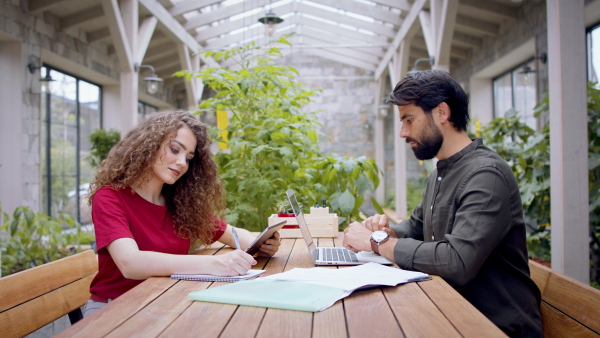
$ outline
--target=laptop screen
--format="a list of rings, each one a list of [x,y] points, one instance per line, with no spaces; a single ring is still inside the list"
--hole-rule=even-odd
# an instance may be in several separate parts
[[[317,248],[313,241],[309,230],[305,220],[304,215],[296,199],[295,192],[291,189],[286,192],[287,195],[295,215],[301,232],[303,236],[305,242],[311,254]]]

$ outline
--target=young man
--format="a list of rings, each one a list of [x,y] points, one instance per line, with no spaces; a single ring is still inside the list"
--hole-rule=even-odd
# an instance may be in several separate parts
[[[352,250],[374,251],[397,263],[401,268],[420,271],[442,277],[509,336],[530,337],[543,336],[540,312],[540,291],[529,275],[525,228],[521,201],[517,182],[508,164],[493,151],[483,146],[482,139],[471,140],[466,133],[468,121],[468,97],[458,83],[446,72],[431,70],[407,76],[396,85],[388,101],[398,106],[402,126],[400,136],[410,144],[416,157],[421,160],[438,158],[437,167],[429,178],[422,201],[415,209],[409,219],[390,227],[386,216],[376,215],[362,223],[354,222],[345,230],[344,246]]]

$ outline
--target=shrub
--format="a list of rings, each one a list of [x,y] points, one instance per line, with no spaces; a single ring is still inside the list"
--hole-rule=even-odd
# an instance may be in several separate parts
[[[549,139],[550,131],[548,123],[538,133],[519,121],[516,111],[509,111],[505,117],[495,119],[481,131],[486,145],[494,150],[509,162],[518,182],[524,209],[525,220],[529,228],[528,249],[530,257],[541,257],[550,262],[550,232],[549,227],[551,223],[550,206],[550,154]],[[589,197],[591,280],[597,284],[600,280],[600,92],[591,82],[588,86],[588,129]],[[544,98],[535,108],[536,116],[549,111],[549,101],[547,93]]]
[[[56,260],[70,254],[73,250],[77,251],[82,243],[89,243],[93,237],[92,233],[82,232],[80,224],[73,220],[72,216],[63,213],[56,218],[52,218],[42,213],[34,213],[27,207],[16,207],[11,217],[0,209],[4,222],[0,227],[0,231],[7,233],[0,240],[0,249],[4,249],[1,256],[1,271],[3,276]]]

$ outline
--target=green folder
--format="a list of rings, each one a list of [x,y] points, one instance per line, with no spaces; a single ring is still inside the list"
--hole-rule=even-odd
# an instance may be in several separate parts
[[[193,292],[188,295],[191,300],[252,306],[293,310],[316,312],[321,311],[332,305],[338,300],[350,294],[350,292],[331,287],[299,282],[256,279],[241,281],[225,285]]]

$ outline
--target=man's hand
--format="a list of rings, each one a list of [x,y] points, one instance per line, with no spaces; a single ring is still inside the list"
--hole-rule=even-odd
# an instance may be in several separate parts
[[[281,244],[280,239],[280,234],[277,232],[275,232],[272,237],[267,240],[261,245],[260,250],[258,253],[258,256],[263,256],[270,257],[274,255],[278,250]]]
[[[344,231],[343,246],[355,252],[364,251],[371,251],[370,237],[373,231],[366,228],[365,224],[358,222],[352,222]]]
[[[389,228],[389,222],[387,216],[383,215],[376,214],[368,218],[363,222],[364,226],[369,230],[373,232],[378,230],[385,231],[390,237],[397,238],[396,232]]]

